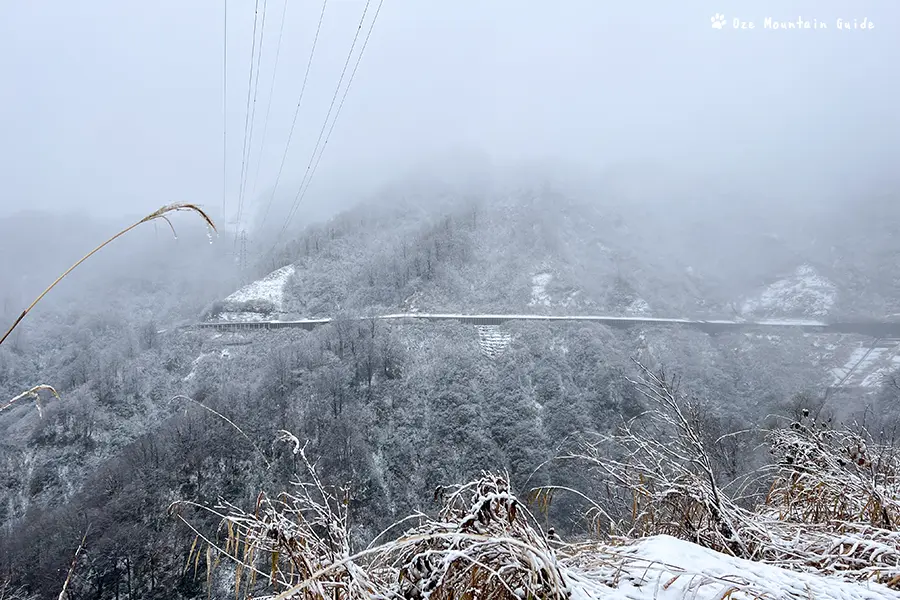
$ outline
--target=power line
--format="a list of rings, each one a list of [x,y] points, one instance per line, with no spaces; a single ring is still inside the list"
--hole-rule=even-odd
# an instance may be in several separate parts
[[[255,125],[255,112],[258,94],[261,60],[264,47],[266,15],[267,15],[267,0],[263,0],[262,17],[261,25],[259,50],[256,57],[256,72],[255,76],[252,107],[250,117],[250,125],[246,160],[247,166],[241,186],[241,199],[239,203],[238,221],[242,220],[244,201],[246,198],[246,189],[249,178],[249,172],[252,154],[253,145],[253,136]]]
[[[223,37],[223,156],[222,154],[223,164],[222,215],[223,223],[226,217],[227,179],[227,49],[228,13],[227,8],[228,0],[224,0]]]
[[[364,53],[382,5],[384,0],[380,0],[376,12],[365,39],[345,90],[328,132],[325,137],[325,141],[310,174],[306,187],[297,204],[297,208],[301,204],[304,197],[317,170],[318,165],[321,159],[343,107],[347,96]],[[289,220],[294,216],[291,213]]]
[[[254,177],[253,191],[252,194],[255,197],[259,180],[259,174],[267,137],[268,124],[271,108],[280,54],[280,50],[282,43],[288,0],[284,0],[279,33],[269,94],[266,111],[264,119],[264,126],[258,161]]]
[[[307,168],[308,177],[304,176],[306,187],[303,187],[303,181],[301,181],[301,185],[291,209],[285,222],[281,230],[277,236],[273,248],[276,246],[281,236],[286,230],[297,211],[311,183],[313,177],[326,147],[339,116],[369,40],[382,6],[384,0],[380,0],[357,59],[337,111],[326,136],[325,141],[312,169],[310,173],[310,166],[317,150],[319,145],[318,141],[313,151],[313,155]],[[364,21],[366,10],[364,10],[360,25],[357,31],[357,37]],[[321,141],[322,133],[327,125],[328,114],[319,137],[319,141]],[[340,80],[334,96],[332,100],[332,107],[340,87]],[[347,64],[353,50],[353,45],[349,54]],[[368,8],[369,0],[367,0],[366,9]],[[354,47],[357,39],[355,36],[354,41]],[[343,79],[343,73],[341,79]]]
[[[316,153],[319,149],[321,143],[337,98],[354,50],[360,34],[371,0],[367,0],[365,7],[352,43],[339,80],[316,143],[315,145],[296,196],[286,219],[281,229],[277,235],[273,247],[273,251],[281,236],[285,232],[300,201],[304,190],[304,185],[307,181],[314,161],[316,157]],[[374,25],[374,18],[370,30]]]
[[[287,141],[281,160],[278,172],[273,186],[271,195],[267,203],[262,220],[261,225],[265,223],[270,209],[276,193],[278,184],[282,175],[295,126],[306,87],[316,47],[328,0],[324,0],[317,27],[305,74],[297,104],[295,110]]]
[[[244,178],[246,149],[247,144],[250,110],[250,103],[252,95],[253,72],[256,43],[256,34],[258,19],[258,10],[259,0],[256,0],[255,8],[250,67],[248,79],[248,91],[246,104],[244,132],[242,152],[242,160],[240,181],[242,182]],[[240,204],[242,199],[239,195],[238,216],[241,210]],[[235,233],[235,245],[236,247],[238,237],[236,228]]]

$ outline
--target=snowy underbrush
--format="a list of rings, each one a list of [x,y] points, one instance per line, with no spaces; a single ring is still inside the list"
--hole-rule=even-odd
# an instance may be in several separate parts
[[[29,593],[23,588],[14,586],[6,580],[0,579],[0,600],[38,600],[37,596]]]
[[[594,502],[591,510],[595,523],[631,540],[662,533],[737,558],[801,573],[834,576],[846,581],[873,582],[900,590],[900,459],[893,444],[876,443],[866,429],[833,428],[829,422],[815,421],[805,410],[801,419],[765,433],[772,463],[750,474],[724,483],[717,469],[716,451],[721,440],[741,432],[712,439],[702,431],[703,409],[679,395],[676,381],[643,370],[642,380],[633,382],[649,401],[649,411],[624,424],[615,434],[582,441],[577,450],[564,458],[584,461],[594,472],[594,479],[610,493]]]
[[[297,484],[297,492],[272,499],[261,496],[253,513],[222,505],[226,542],[216,553],[230,557],[238,567],[227,578],[239,591],[259,598],[324,599],[472,599],[476,598],[592,600],[596,599],[769,598],[878,600],[897,597],[886,585],[853,582],[816,573],[800,573],[781,567],[738,558],[665,535],[565,545],[551,532],[544,532],[525,506],[510,491],[506,477],[486,473],[479,481],[436,491],[443,507],[435,520],[419,514],[406,519],[420,522],[395,539],[351,554],[345,490],[334,495],[314,477],[312,485]]]
[[[810,418],[808,412],[788,426],[765,432],[772,460],[768,466],[726,481],[719,472],[721,445],[741,432],[711,437],[701,407],[679,394],[676,381],[641,367],[642,377],[633,383],[646,396],[648,410],[609,435],[580,440],[573,451],[559,458],[584,464],[594,489],[575,493],[589,502],[593,533],[576,543],[564,543],[552,529],[545,530],[530,508],[547,509],[554,494],[566,488],[533,489],[525,503],[513,493],[507,476],[489,473],[468,484],[436,489],[435,496],[441,507],[436,515],[413,514],[382,533],[361,551],[351,541],[349,490],[324,486],[297,439],[282,431],[307,472],[305,480],[274,499],[262,494],[251,512],[225,503],[213,509],[222,519],[218,537],[207,537],[206,563],[210,583],[222,558],[231,565],[227,581],[240,594],[262,598],[419,599],[469,599],[730,598],[865,599],[897,598],[900,587],[900,459],[891,444],[878,444],[865,431],[835,428]]]
[[[466,485],[438,489],[434,495],[443,505],[436,519],[416,514],[397,524],[410,528],[392,541],[378,543],[392,531],[384,531],[367,549],[353,553],[351,547],[347,489],[329,489],[322,483],[295,437],[295,451],[307,468],[310,483],[296,483],[293,491],[274,498],[260,495],[252,514],[225,503],[214,510],[223,516],[224,544],[209,546],[207,553],[208,579],[213,582],[213,570],[221,557],[230,558],[236,566],[232,580],[237,592],[250,590],[263,598],[322,599],[431,598],[436,599],[469,598],[475,589],[485,598],[569,598],[573,592],[560,557],[529,511],[511,492],[507,477],[489,474]]]

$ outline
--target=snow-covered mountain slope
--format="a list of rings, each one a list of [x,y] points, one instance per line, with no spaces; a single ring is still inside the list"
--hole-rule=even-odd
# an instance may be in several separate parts
[[[284,288],[288,278],[295,273],[294,265],[288,265],[273,272],[261,279],[246,285],[227,297],[225,301],[231,303],[237,303],[257,301],[269,302],[279,309],[283,306]]]
[[[574,580],[572,600],[683,600],[689,598],[700,600],[719,600],[723,598],[746,600],[763,598],[793,600],[879,600],[896,599],[900,594],[882,585],[850,582],[814,573],[801,573],[732,557],[665,535],[658,535],[618,548],[603,548],[594,553],[583,553],[578,569],[570,574]]]
[[[596,193],[547,184],[465,192],[437,187],[397,186],[388,198],[375,198],[346,211],[326,223],[310,226],[281,249],[278,260],[294,273],[281,278],[281,270],[227,298],[225,318],[263,311],[243,306],[243,299],[266,310],[291,313],[300,318],[321,318],[339,314],[367,312],[601,314],[716,319],[733,318],[736,313],[748,319],[840,319],[848,316],[882,318],[890,313],[887,300],[866,291],[877,284],[864,269],[835,260],[815,243],[801,243],[817,229],[798,231],[775,219],[753,219],[753,210],[715,212],[716,202],[687,202],[675,216],[662,204],[625,202],[609,190]]]
[[[291,264],[276,270],[261,279],[249,283],[225,298],[220,309],[210,316],[215,320],[234,321],[256,321],[273,318],[284,310],[284,293],[287,282],[295,274],[295,266]]]
[[[758,294],[745,300],[741,308],[742,314],[748,317],[755,316],[798,316],[821,317],[827,315],[836,302],[837,288],[835,284],[819,274],[810,265],[800,265],[791,276],[780,279],[762,289]]]
[[[446,203],[437,202],[439,190],[415,204],[407,198],[402,212],[393,205],[366,204],[347,211],[326,224],[311,227],[291,242],[284,255],[297,269],[284,288],[283,310],[310,318],[375,309],[379,311],[549,313],[565,310],[578,314],[622,313],[663,315],[700,312],[708,303],[702,275],[685,277],[685,265],[670,260],[668,252],[637,252],[637,230],[616,216],[614,208],[595,205],[592,198],[576,198],[548,188],[516,190]]]
[[[528,305],[534,306],[538,305],[543,306],[551,306],[551,300],[547,292],[547,286],[553,278],[552,274],[548,273],[538,273],[532,277],[532,289],[531,300]]]
[[[573,285],[564,277],[546,268],[531,275],[531,297],[528,303],[528,308],[541,313],[547,313],[572,311],[578,313],[587,308],[596,304],[583,294],[583,290]]]

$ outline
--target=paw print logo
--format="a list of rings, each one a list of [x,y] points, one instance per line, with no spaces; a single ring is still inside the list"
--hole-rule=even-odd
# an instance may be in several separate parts
[[[722,29],[725,23],[725,15],[717,13],[711,17],[711,24],[712,28],[718,29]]]

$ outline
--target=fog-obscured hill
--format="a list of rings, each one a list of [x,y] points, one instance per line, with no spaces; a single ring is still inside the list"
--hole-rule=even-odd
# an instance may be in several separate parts
[[[863,196],[856,202],[823,199],[821,206],[808,199],[793,205],[783,197],[762,197],[684,178],[660,180],[618,174],[563,181],[540,173],[458,181],[425,177],[390,187],[323,224],[308,228],[283,247],[276,262],[268,258],[257,267],[259,276],[290,263],[295,268],[284,289],[282,312],[312,318],[345,312],[402,311],[586,314],[590,313],[719,318],[766,316],[831,318],[860,317],[883,318],[900,311],[900,247],[894,234],[900,223],[900,210],[877,196]]]
[[[323,226],[313,228],[288,247],[285,257],[295,257],[295,271],[285,288],[284,311],[310,317],[329,315],[343,311],[394,310],[541,313],[565,310],[573,314],[606,313],[623,309],[646,314],[693,314],[720,299],[702,278],[692,277],[685,263],[660,244],[650,251],[639,251],[640,235],[615,206],[606,206],[544,186],[536,188],[454,194],[454,189],[389,193],[378,202],[349,210]]]

